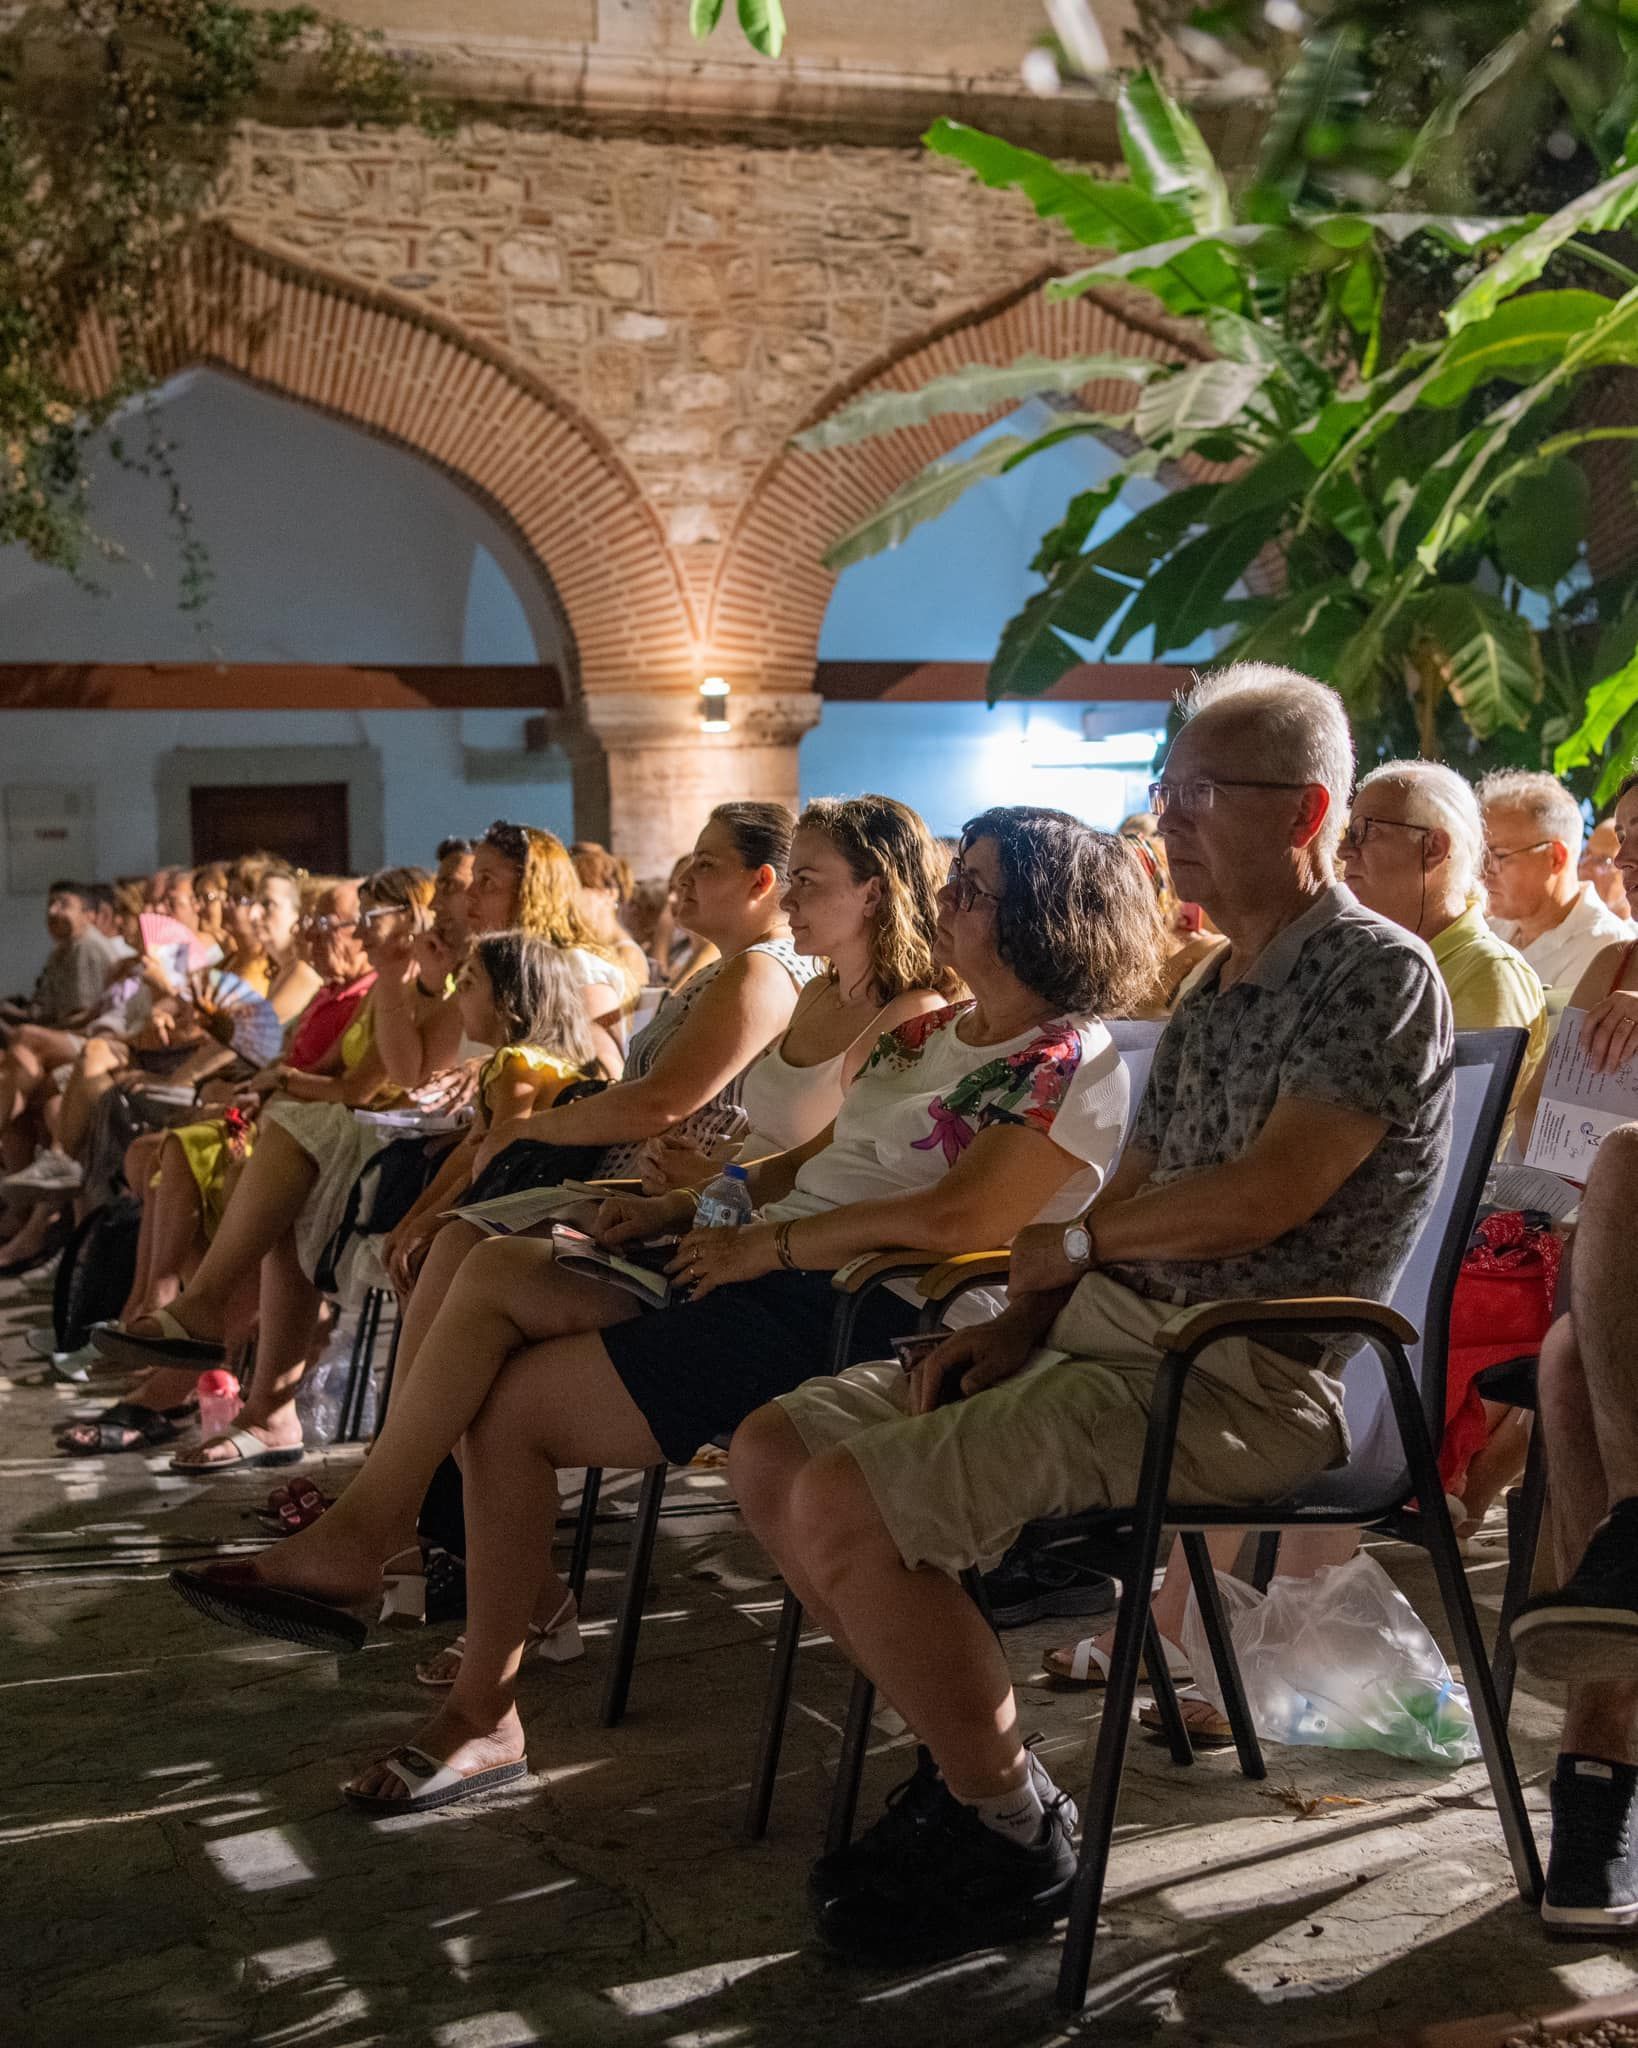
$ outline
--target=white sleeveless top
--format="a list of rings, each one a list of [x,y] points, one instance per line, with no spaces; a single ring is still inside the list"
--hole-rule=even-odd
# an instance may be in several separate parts
[[[795,1067],[784,1058],[783,1038],[770,1046],[745,1074],[741,1088],[741,1105],[749,1119],[749,1133],[738,1154],[749,1162],[804,1145],[833,1122],[844,1100],[843,1068],[848,1056],[868,1033],[873,1041],[880,1033],[876,1023],[880,1010],[843,1050],[819,1066]]]

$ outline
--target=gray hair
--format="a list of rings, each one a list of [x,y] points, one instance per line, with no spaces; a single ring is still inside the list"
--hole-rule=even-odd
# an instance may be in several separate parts
[[[1333,851],[1341,831],[1353,784],[1355,755],[1351,731],[1341,698],[1333,689],[1289,667],[1248,660],[1198,678],[1179,704],[1185,723],[1208,715],[1251,731],[1269,776],[1325,787],[1332,801],[1322,836],[1323,850]]]
[[[1419,759],[1392,761],[1373,769],[1358,783],[1359,792],[1384,784],[1405,793],[1407,822],[1443,831],[1451,844],[1449,858],[1454,880],[1469,904],[1485,900],[1483,879],[1484,827],[1479,801],[1471,785],[1458,773],[1444,764]]]
[[[1498,770],[1485,775],[1478,785],[1478,801],[1486,811],[1493,807],[1519,810],[1527,815],[1541,838],[1562,841],[1573,864],[1579,857],[1584,839],[1584,822],[1580,806],[1565,786],[1548,771]]]

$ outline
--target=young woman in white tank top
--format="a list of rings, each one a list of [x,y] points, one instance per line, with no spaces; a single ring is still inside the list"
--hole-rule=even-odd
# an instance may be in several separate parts
[[[643,1179],[649,1190],[703,1185],[730,1155],[749,1161],[804,1146],[830,1128],[848,1088],[883,1033],[950,1001],[954,986],[940,987],[930,951],[941,870],[936,847],[920,817],[889,798],[871,796],[814,803],[797,823],[784,905],[796,949],[825,959],[830,967],[803,990],[784,1035],[747,1070],[741,1085],[741,1104],[748,1118],[748,1136],[717,1155],[660,1137],[644,1148]]]

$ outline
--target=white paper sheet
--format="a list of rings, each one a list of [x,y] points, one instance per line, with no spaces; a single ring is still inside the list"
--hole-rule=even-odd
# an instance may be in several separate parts
[[[1541,1098],[1524,1162],[1583,1186],[1602,1141],[1613,1129],[1638,1120],[1638,1058],[1612,1073],[1595,1072],[1583,1051],[1582,1034],[1587,1012],[1572,1008],[1563,1012],[1548,1052]]]

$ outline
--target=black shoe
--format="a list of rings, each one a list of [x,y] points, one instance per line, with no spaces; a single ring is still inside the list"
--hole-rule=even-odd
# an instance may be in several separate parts
[[[1561,1590],[1525,1601],[1510,1628],[1519,1668],[1535,1676],[1555,1679],[1638,1680],[1638,1498],[1619,1501],[1593,1535],[1573,1576]]]
[[[1076,1559],[1069,1551],[1050,1548],[1025,1549],[1015,1545],[992,1571],[983,1575],[983,1583],[992,1621],[997,1629],[1015,1627],[1040,1618],[1113,1619],[1119,1607],[1119,1587],[1110,1576]]]
[[[1551,1933],[1606,1938],[1623,1930],[1638,1936],[1638,1845],[1634,1836],[1635,1809],[1638,1805],[1638,1767],[1586,1756],[1562,1755],[1551,1787],[1552,1841],[1540,1918]]]
[[[429,1626],[464,1620],[467,1613],[467,1583],[465,1562],[442,1548],[432,1547],[427,1553],[424,1566],[426,1583],[424,1623]]]
[[[816,1913],[832,1900],[868,1884],[877,1866],[908,1853],[909,1844],[939,1809],[944,1793],[943,1781],[928,1749],[918,1744],[914,1773],[888,1793],[885,1812],[865,1833],[843,1848],[823,1855],[811,1867],[808,1878],[809,1899]]]
[[[1025,1847],[1003,1836],[939,1785],[936,1806],[916,1826],[901,1833],[891,1853],[876,1856],[866,1881],[820,1905],[815,1916],[820,1937],[834,1950],[856,1959],[892,1963],[927,1961],[1047,1931],[1066,1910],[1076,1868],[1069,1801],[1058,1798],[1046,1812],[1038,1841]]]

